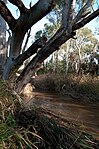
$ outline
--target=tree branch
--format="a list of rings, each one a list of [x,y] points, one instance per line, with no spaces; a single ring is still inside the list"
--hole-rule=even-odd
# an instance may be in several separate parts
[[[92,14],[87,17],[83,19],[79,22],[78,23],[73,25],[72,29],[74,30],[72,31],[79,29],[91,21],[99,15],[99,9],[97,9],[97,10],[92,13]]]
[[[36,55],[30,62],[23,71],[17,79],[17,83],[16,90],[18,92],[20,92],[25,85],[29,82],[31,77],[32,77],[34,73],[41,65],[44,60],[51,54],[55,51],[59,49],[60,46],[72,37],[71,32],[70,35],[68,30],[63,31],[61,27],[60,28],[55,34],[41,49]],[[83,24],[84,22],[83,26],[81,21],[81,24],[75,24],[77,25],[73,26],[72,31],[74,31],[82,27],[93,19],[99,15],[99,10],[98,10],[91,15],[83,20],[84,21]]]
[[[9,2],[16,6],[17,6],[20,11],[20,13],[28,12],[28,10],[25,6],[21,0],[8,0]]]
[[[54,51],[59,50],[59,47],[69,39],[71,38],[71,35],[68,35],[60,29],[59,29],[53,37],[47,42],[46,43],[36,55],[25,68],[23,71],[17,79],[17,84],[16,88],[19,89],[16,91],[20,92],[23,86],[27,84],[27,82],[29,82],[31,77],[32,77],[35,71],[36,70],[40,67],[42,63],[48,56],[54,52]]]
[[[26,49],[28,43],[29,37],[30,39],[31,28],[30,28],[27,33],[26,41],[25,42],[24,46],[22,50],[22,53],[24,53]]]
[[[30,80],[30,79],[33,75],[35,71],[47,57],[55,51],[59,49],[60,46],[72,37],[72,36],[71,32],[69,35],[69,30],[62,30],[61,26],[58,31],[55,34],[44,46],[31,61],[26,67],[18,78],[17,80],[17,84],[16,88],[19,89],[16,91],[20,92],[23,86],[27,84]],[[82,27],[86,24],[90,22],[92,20],[99,15],[99,9],[97,10],[89,16],[84,19],[80,22],[74,25],[73,24],[72,31],[74,31]]]
[[[42,37],[34,42],[28,49],[27,51],[26,51],[22,54],[17,57],[14,61],[14,66],[12,66],[16,68],[15,69],[23,64],[24,61],[37,52],[38,48],[42,48],[45,43],[46,43],[47,39],[44,35],[43,37]]]
[[[10,29],[7,30],[7,31],[9,35],[7,43],[7,48],[8,50],[8,46],[10,45],[12,35],[11,34]]]
[[[27,30],[33,26],[34,24],[40,20],[49,13],[52,9],[53,7],[54,9],[55,4],[55,0],[40,0],[32,7],[31,7],[29,11],[25,17],[26,21],[26,25],[27,23],[28,22],[27,28],[28,26]]]
[[[76,2],[76,0],[71,0],[70,6],[69,10],[70,8],[69,12],[70,10],[69,14],[68,23],[68,29],[71,33],[72,31],[73,20],[74,14],[74,10]]]
[[[74,10],[76,1],[74,0],[70,0],[69,2],[66,0],[65,1],[63,6],[62,15],[62,27],[65,28],[66,31],[66,29],[70,31],[68,32],[72,32],[72,22],[74,14]]]
[[[90,11],[86,11],[89,7],[92,2],[92,0],[88,0],[86,3],[80,10],[76,16],[73,21],[74,24],[79,21],[83,18],[85,17],[90,13],[92,13]]]
[[[14,18],[9,10],[6,5],[3,1],[0,1],[0,13],[1,15],[5,20],[8,24],[11,30],[13,30],[13,26],[16,22],[15,18]]]

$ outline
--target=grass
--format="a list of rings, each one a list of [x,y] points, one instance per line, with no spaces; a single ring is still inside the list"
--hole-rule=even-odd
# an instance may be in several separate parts
[[[99,145],[98,142],[95,141],[92,136],[79,129],[75,126],[61,120],[57,117],[44,109],[32,108],[33,109],[27,111],[21,108],[20,104],[18,102],[17,97],[13,95],[6,82],[1,81],[0,79],[0,149],[94,149],[92,148],[98,149]]]
[[[45,149],[82,149],[92,149],[97,146],[94,141],[91,135],[89,135],[83,131],[78,129],[76,126],[71,126],[65,122],[64,125],[60,124],[61,123],[52,116],[53,115],[48,116],[46,116],[50,114],[46,112],[45,111],[44,109],[43,111],[40,109],[36,109],[36,112],[32,110],[19,113],[17,116],[17,123],[22,127],[26,126],[25,127],[26,130],[27,128],[29,132],[34,131],[34,134],[35,132],[37,136],[39,136],[38,138],[32,137],[28,135],[29,139],[38,147],[36,148]],[[22,120],[24,117],[24,121]]]

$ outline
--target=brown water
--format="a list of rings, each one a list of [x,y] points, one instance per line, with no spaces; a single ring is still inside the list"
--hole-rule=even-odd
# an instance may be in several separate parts
[[[32,101],[36,106],[42,107],[47,109],[50,110],[63,118],[67,119],[68,120],[74,122],[72,123],[80,124],[85,129],[99,139],[99,104],[86,104],[84,103],[82,104],[76,101],[74,101],[70,99],[65,97],[61,97],[56,94],[52,93],[38,92],[33,92],[33,93],[35,97]]]

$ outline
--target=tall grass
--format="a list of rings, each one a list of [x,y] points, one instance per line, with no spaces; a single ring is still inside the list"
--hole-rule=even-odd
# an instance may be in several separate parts
[[[36,141],[41,138],[34,132],[29,131],[28,127],[26,130],[24,127],[19,127],[16,121],[16,117],[15,115],[16,111],[20,111],[21,110],[20,108],[21,106],[19,102],[18,101],[17,97],[12,94],[12,92],[6,82],[5,82],[0,79],[0,149],[17,149],[34,148],[38,148],[35,145],[35,141],[32,143],[28,137],[28,134],[32,136],[33,137],[37,138]]]
[[[52,114],[44,109],[33,108],[30,110],[25,111],[27,110],[21,108],[20,103],[18,103],[17,97],[13,95],[7,84],[1,80],[0,81],[0,149],[57,149],[78,149],[93,149],[94,147],[98,149],[98,143],[94,141],[94,140],[91,135],[86,134],[84,131],[80,130],[79,131],[77,127],[72,126],[68,123],[66,122],[63,126],[62,122],[60,124],[58,117],[57,118]]]

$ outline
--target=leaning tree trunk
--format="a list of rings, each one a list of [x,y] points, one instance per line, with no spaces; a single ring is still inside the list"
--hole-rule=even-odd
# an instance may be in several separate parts
[[[46,43],[36,55],[27,66],[23,71],[19,77],[18,77],[16,85],[16,91],[19,92],[21,91],[24,86],[28,83],[35,72],[41,65],[43,61],[53,53],[54,51],[59,50],[59,48],[60,46],[71,38],[74,38],[75,34],[76,34],[75,31],[76,30],[82,27],[92,19],[93,17],[98,15],[99,13],[99,11],[94,12],[94,13],[87,17],[76,23],[75,24],[73,20],[72,19],[72,14],[70,17],[70,15],[72,11],[72,7],[71,6],[71,10],[70,12],[70,8],[67,9],[69,9],[68,12],[69,12],[67,16],[67,20],[65,19],[64,18],[66,16],[63,16],[63,24],[61,25],[59,29],[50,40],[46,42]],[[67,7],[63,8],[66,9],[66,8]],[[65,22],[66,20],[66,24]]]
[[[12,68],[14,63],[14,59],[18,57],[20,53],[22,45],[23,40],[26,33],[32,26],[46,15],[50,12],[55,5],[55,1],[53,0],[42,0],[38,1],[35,5],[30,7],[30,9],[27,9],[21,0],[13,1],[9,0],[13,5],[17,6],[20,12],[20,17],[17,19],[14,18],[10,11],[7,7],[5,3],[2,1],[0,1],[0,13],[1,15],[5,20],[8,23],[10,30],[11,28],[12,34],[10,46],[10,53],[6,63],[5,68],[3,74],[3,79],[7,79],[10,73],[11,69]]]
[[[28,81],[29,83],[30,79],[38,68],[40,67],[43,61],[55,51],[58,49],[59,49],[60,45],[65,42],[69,39],[71,38],[71,34],[70,34],[66,36],[65,32],[64,34],[65,35],[61,37],[59,36],[52,37],[55,39],[53,41],[52,39],[47,42],[37,54],[31,61],[20,75],[18,79],[17,78],[16,91],[19,92],[23,89],[22,88],[27,84]],[[59,31],[57,34],[58,36],[58,34],[61,35]]]
[[[13,74],[13,77],[16,71],[20,64],[20,60],[22,62],[28,58],[28,53],[30,57],[32,49],[33,51],[33,55],[36,51],[36,56],[33,58],[20,75],[16,81],[16,91],[20,92],[25,85],[29,82],[31,77],[46,58],[55,51],[58,50],[61,45],[71,38],[75,37],[75,31],[91,21],[93,19],[99,15],[99,9],[98,9],[91,14],[90,15],[86,14],[83,17],[83,13],[87,7],[83,7],[74,18],[74,12],[75,4],[76,0],[69,0],[67,4],[66,0],[63,5],[62,18],[62,23],[59,29],[52,38],[48,41],[41,47],[39,51],[38,50],[40,44],[38,43],[31,45],[27,52],[25,52],[21,55],[19,55],[21,50],[23,40],[26,33],[34,24],[40,20],[49,13],[56,4],[58,0],[40,0],[33,6],[28,9],[26,8],[21,0],[7,0],[10,2],[14,5],[17,6],[20,12],[20,17],[17,19],[14,18],[9,10],[3,1],[0,1],[0,13],[5,20],[8,24],[12,32],[12,36],[10,48],[10,55],[7,61],[3,75],[4,79]],[[87,0],[89,1],[84,6],[88,5],[88,3],[92,2],[91,0]]]

